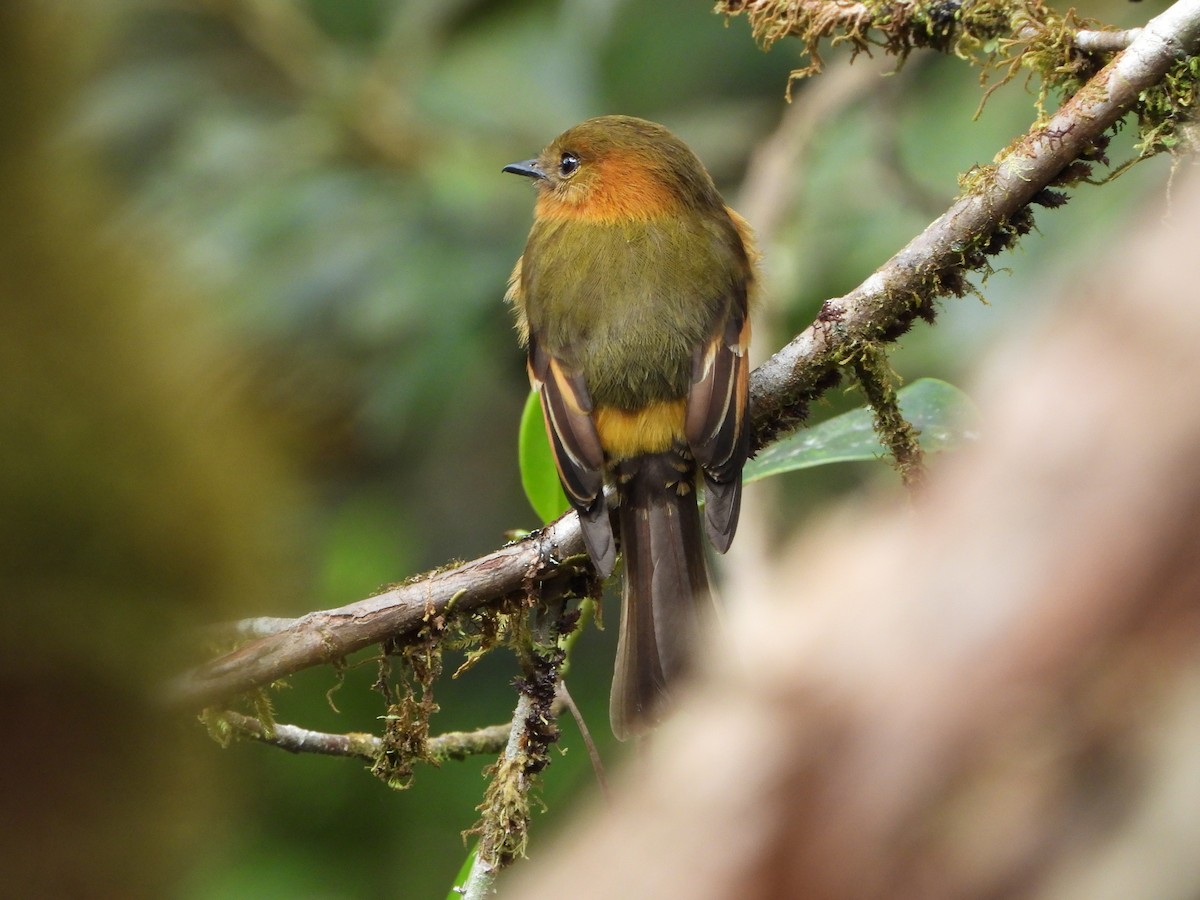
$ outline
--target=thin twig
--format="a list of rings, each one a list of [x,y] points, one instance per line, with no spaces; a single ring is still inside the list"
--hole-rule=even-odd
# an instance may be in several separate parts
[[[508,739],[510,726],[506,724],[498,724],[469,731],[461,731],[445,732],[429,739],[428,748],[431,756],[438,760],[452,760],[461,761],[471,756],[496,754]]]
[[[355,758],[373,763],[382,745],[380,737],[367,733],[354,733],[338,734],[319,732],[293,725],[278,723],[268,726],[258,718],[226,710],[219,717],[230,726],[239,737],[248,738],[296,754],[304,753]]]
[[[560,680],[556,689],[556,697],[570,712],[579,730],[590,759],[601,792],[607,801],[611,796],[604,766],[597,747],[581,712],[567,688],[565,681]]]
[[[268,728],[260,719],[231,711],[224,711],[219,715],[242,737],[248,738],[294,753],[308,753],[355,758],[374,763],[383,747],[381,737],[368,733],[353,733],[339,734],[319,732],[288,724],[277,723]],[[469,731],[447,732],[429,739],[428,745],[429,755],[436,760],[462,760],[475,755],[488,755],[497,753],[504,747],[510,732],[510,725],[500,724]]]
[[[1141,33],[1140,27],[1116,31],[1090,30],[1082,30],[1075,33],[1073,40],[1076,47],[1085,52],[1116,52],[1127,48]]]

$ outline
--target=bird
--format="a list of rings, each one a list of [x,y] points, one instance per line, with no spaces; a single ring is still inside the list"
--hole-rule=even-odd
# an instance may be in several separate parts
[[[722,554],[730,547],[740,515],[742,470],[750,448],[748,408],[750,320],[758,256],[749,224],[725,204],[706,168],[685,143],[661,125],[637,117],[610,115],[586,120],[562,133],[534,158],[504,166],[501,171],[531,178],[536,190],[533,226],[506,290],[564,491],[578,515],[588,556],[601,579],[613,574],[619,547],[624,563],[620,630],[610,703],[610,726],[620,741],[647,733],[665,717],[681,679],[694,668],[700,633],[714,603],[701,534]],[[705,495],[703,525],[698,505],[699,488]],[[616,534],[609,508],[615,506]]]

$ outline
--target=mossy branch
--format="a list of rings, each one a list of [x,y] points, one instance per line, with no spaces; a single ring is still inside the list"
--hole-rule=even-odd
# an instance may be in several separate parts
[[[232,711],[224,711],[214,715],[232,737],[250,739],[291,752],[357,758],[373,765],[383,750],[383,740],[378,736],[367,733],[335,734],[315,731],[292,725],[279,723],[268,726],[257,718]],[[506,724],[499,724],[470,731],[447,732],[428,739],[427,748],[429,757],[436,762],[455,760],[460,761],[472,756],[498,753],[506,744],[511,728]]]
[[[195,709],[219,705],[237,695],[314,666],[328,664],[358,650],[390,639],[400,643],[414,640],[430,618],[467,615],[486,608],[496,610],[525,602],[532,590],[540,594],[567,591],[583,597],[592,579],[576,517],[570,514],[545,527],[478,559],[425,573],[380,594],[333,609],[314,612],[293,620],[280,630],[262,636],[188,672],[166,686],[166,702]]]
[[[504,754],[489,771],[490,781],[482,804],[478,807],[482,818],[465,834],[479,837],[474,863],[463,890],[466,898],[479,898],[488,895],[498,873],[525,854],[533,794],[541,773],[550,762],[549,749],[558,739],[557,716],[557,688],[565,656],[559,639],[577,626],[578,616],[567,611],[565,602],[554,602],[555,609],[542,608],[536,611],[522,661],[522,675],[516,680],[519,696]]]
[[[923,48],[949,53],[987,68],[1007,70],[1009,75],[1023,65],[1035,70],[1051,83],[1065,88],[1072,78],[1075,86],[1102,64],[1073,39],[1077,33],[1095,34],[1099,23],[1077,18],[1073,11],[1063,14],[1037,0],[893,0],[889,2],[837,0],[719,0],[716,11],[727,16],[747,15],[753,35],[766,48],[788,36],[801,40],[810,63],[790,73],[789,92],[794,81],[822,72],[821,44],[850,44],[854,55],[877,48],[903,61],[914,49]],[[1091,52],[1104,43],[1091,39]]]

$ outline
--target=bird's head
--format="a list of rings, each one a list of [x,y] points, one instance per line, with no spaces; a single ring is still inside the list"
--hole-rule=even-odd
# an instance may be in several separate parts
[[[535,158],[503,167],[503,171],[533,178],[538,191],[536,214],[539,218],[574,218],[601,221],[651,218],[678,213],[689,207],[720,208],[723,203],[703,166],[687,146],[661,125],[629,116],[606,116],[588,120],[562,133]]]

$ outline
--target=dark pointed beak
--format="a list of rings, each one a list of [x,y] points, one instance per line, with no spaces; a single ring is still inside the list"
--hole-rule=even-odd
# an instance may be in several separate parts
[[[503,167],[502,172],[516,174],[537,179],[544,179],[546,175],[539,166],[536,158],[520,162],[507,165]]]

